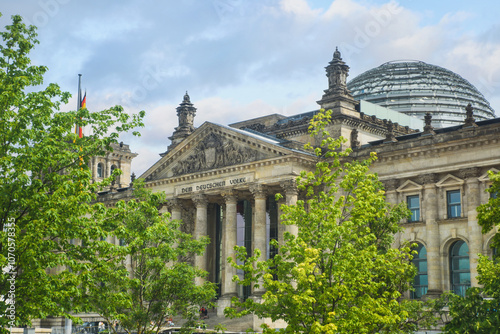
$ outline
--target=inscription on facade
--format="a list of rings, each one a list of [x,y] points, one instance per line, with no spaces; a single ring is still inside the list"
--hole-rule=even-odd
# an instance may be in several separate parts
[[[185,194],[192,193],[200,191],[210,190],[219,188],[223,188],[227,186],[234,186],[244,184],[252,181],[253,177],[248,175],[243,177],[233,178],[229,178],[224,180],[220,180],[203,183],[195,184],[183,187],[177,188],[176,190],[176,194]]]

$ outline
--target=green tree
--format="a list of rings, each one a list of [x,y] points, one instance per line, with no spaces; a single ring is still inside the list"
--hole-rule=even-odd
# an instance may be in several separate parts
[[[74,304],[82,293],[79,272],[100,266],[109,246],[100,240],[106,236],[104,214],[102,206],[95,205],[96,193],[111,182],[112,176],[101,183],[93,183],[88,165],[90,157],[101,155],[112,150],[110,144],[116,142],[120,132],[126,132],[142,125],[143,111],[139,115],[129,116],[118,106],[99,112],[91,112],[86,109],[69,112],[59,112],[60,105],[68,102],[70,93],[62,92],[57,84],[43,85],[43,77],[47,70],[46,66],[36,66],[31,64],[29,53],[37,43],[35,27],[25,25],[20,16],[12,16],[12,22],[0,34],[2,38],[0,45],[0,269],[0,295],[4,297],[0,303],[0,324],[3,328],[26,325],[34,318],[63,315],[67,316],[70,311],[80,311],[83,306]],[[79,139],[73,132],[76,123],[90,129],[92,134]]]
[[[196,278],[205,277],[207,273],[193,266],[189,260],[193,254],[201,254],[209,241],[207,237],[200,240],[194,240],[191,235],[181,232],[180,221],[171,220],[168,212],[160,216],[159,209],[165,201],[165,195],[161,193],[152,193],[144,189],[140,182],[135,181],[133,200],[118,202],[114,208],[108,209],[107,229],[110,236],[121,240],[122,246],[113,246],[114,260],[105,262],[105,265],[81,273],[84,278],[87,295],[85,305],[95,305],[88,310],[99,312],[109,323],[116,323],[128,333],[158,333],[167,317],[180,315],[184,319],[193,320],[198,316],[200,305],[209,305],[216,295],[215,285],[207,281],[199,286],[195,282]],[[193,321],[188,321],[185,325],[193,325]],[[111,329],[116,333],[116,327]]]
[[[480,254],[477,270],[478,270],[478,281],[483,287],[474,287],[467,290],[465,297],[450,295],[447,298],[447,304],[449,308],[451,320],[445,327],[445,333],[500,333],[500,258],[495,251],[492,259]],[[500,173],[494,173],[490,171],[489,176],[492,182],[492,187],[486,190],[491,194],[488,202],[477,207],[478,215],[478,222],[482,229],[483,234],[488,233],[496,227],[500,227],[500,199],[498,195],[500,192]],[[500,249],[500,233],[496,233],[490,246],[495,250]]]
[[[410,288],[410,284],[415,274],[415,268],[410,264],[411,252],[409,247],[391,248],[395,233],[401,230],[399,221],[409,214],[403,205],[393,206],[386,203],[384,190],[376,175],[369,173],[369,165],[377,158],[374,153],[366,161],[350,161],[348,157],[349,151],[339,151],[343,139],[334,140],[324,129],[330,119],[331,111],[316,115],[310,124],[311,135],[322,138],[320,147],[305,146],[315,153],[318,158],[315,171],[301,173],[297,180],[298,188],[305,193],[305,200],[299,200],[296,205],[282,206],[282,224],[298,226],[298,236],[286,233],[284,245],[273,244],[280,250],[275,257],[267,261],[257,262],[260,251],[256,250],[249,259],[244,248],[238,248],[239,259],[246,262],[236,267],[245,270],[245,280],[238,280],[241,285],[262,284],[266,290],[261,300],[248,299],[242,303],[234,299],[234,308],[225,309],[228,316],[234,317],[249,313],[262,317],[286,321],[287,327],[280,332],[289,333],[385,333],[409,332],[416,329],[417,321],[416,315],[422,312],[421,304],[415,301],[401,301],[402,293]]]

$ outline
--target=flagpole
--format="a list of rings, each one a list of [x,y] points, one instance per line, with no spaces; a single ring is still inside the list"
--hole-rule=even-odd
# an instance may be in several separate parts
[[[78,87],[78,96],[77,105],[77,109],[78,111],[81,107],[81,80],[82,74],[78,74],[79,78]]]

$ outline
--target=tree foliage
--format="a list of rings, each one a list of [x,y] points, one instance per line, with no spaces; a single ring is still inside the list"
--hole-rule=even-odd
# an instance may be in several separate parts
[[[474,287],[467,290],[465,297],[453,295],[449,296],[446,303],[449,308],[451,320],[445,327],[445,333],[498,333],[500,326],[500,259],[497,252],[492,259],[486,256],[480,254],[480,256],[477,268],[478,272],[478,281],[483,287]],[[487,191],[491,194],[489,201],[481,205],[477,208],[478,214],[478,222],[482,229],[483,234],[489,233],[493,229],[500,227],[500,199],[498,195],[500,192],[500,173],[494,173],[490,171],[489,175],[492,185]],[[498,250],[500,247],[500,233],[497,232],[494,236],[491,245],[492,248]]]
[[[83,307],[74,303],[82,294],[80,271],[89,271],[99,267],[104,261],[109,246],[100,239],[106,236],[104,215],[105,211],[102,205],[95,205],[96,193],[111,182],[112,176],[101,182],[93,183],[88,164],[90,158],[111,151],[111,143],[116,142],[120,132],[127,132],[142,124],[143,112],[131,117],[119,106],[98,112],[92,112],[84,108],[77,111],[60,112],[60,105],[68,102],[70,94],[62,91],[57,84],[43,85],[43,77],[47,70],[45,66],[32,65],[28,55],[37,43],[35,26],[25,26],[20,16],[12,16],[12,22],[0,34],[3,41],[0,45],[0,269],[0,295],[4,297],[0,304],[0,314],[5,314],[6,309],[16,307],[14,312],[0,318],[0,324],[6,327],[27,325],[34,318],[63,315],[69,316],[69,311],[78,312]],[[73,132],[76,123],[89,129],[92,134],[79,138]],[[11,285],[8,279],[15,279],[15,284]]]
[[[415,274],[415,268],[410,264],[411,250],[406,246],[397,249],[391,248],[395,233],[401,230],[399,221],[409,214],[403,205],[393,206],[386,203],[384,190],[376,175],[369,172],[369,166],[377,158],[374,153],[366,161],[349,161],[349,151],[340,151],[341,139],[334,139],[324,130],[330,119],[331,111],[315,115],[310,128],[311,134],[323,138],[319,147],[306,146],[319,157],[315,171],[303,172],[297,179],[298,188],[305,194],[305,200],[298,200],[296,205],[282,206],[282,224],[298,226],[298,236],[286,232],[284,245],[274,244],[280,250],[275,257],[266,261],[256,262],[261,251],[255,250],[253,256],[248,258],[244,248],[238,248],[240,258],[245,264],[235,266],[245,271],[245,279],[233,278],[241,284],[262,284],[266,290],[261,300],[249,299],[242,303],[234,299],[234,308],[225,309],[228,316],[236,316],[252,313],[260,317],[286,321],[287,327],[279,332],[290,333],[387,333],[408,332],[416,329],[416,314],[422,314],[422,305],[414,301],[401,301],[402,293],[410,288],[410,284]]]
[[[180,228],[181,221],[171,220],[168,212],[160,216],[158,209],[165,203],[165,195],[161,193],[152,193],[144,189],[139,181],[134,184],[134,195],[132,200],[118,202],[115,207],[108,210],[106,228],[109,232],[108,237],[121,240],[121,245],[112,246],[113,261],[104,262],[103,266],[81,273],[87,293],[85,305],[93,305],[89,310],[98,312],[110,323],[116,323],[128,333],[157,333],[167,317],[180,315],[185,319],[193,320],[201,305],[208,305],[216,294],[214,284],[209,282],[199,285],[195,285],[195,278],[205,276],[206,272],[196,268],[188,260],[194,254],[201,254],[208,242],[208,238],[194,240],[190,234],[183,233]]]

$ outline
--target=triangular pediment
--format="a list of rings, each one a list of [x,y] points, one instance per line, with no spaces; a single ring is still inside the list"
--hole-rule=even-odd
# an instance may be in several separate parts
[[[448,174],[444,177],[438,182],[436,184],[437,188],[438,187],[459,186],[464,184],[464,180],[461,179],[451,174]]]
[[[487,172],[483,174],[477,179],[482,182],[486,182],[490,181],[490,179],[488,173],[489,172]],[[496,174],[496,173],[500,172],[495,168],[490,168],[492,169],[488,170]]]
[[[264,135],[260,135],[253,132],[231,128],[207,122],[171,150],[165,153],[160,160],[140,177],[150,181],[219,169],[231,166],[240,165],[292,154],[299,152],[280,145],[282,141]],[[302,154],[309,156],[306,152]]]
[[[408,180],[401,185],[401,186],[396,189],[398,192],[402,192],[419,191],[423,188],[422,186],[410,180]]]

